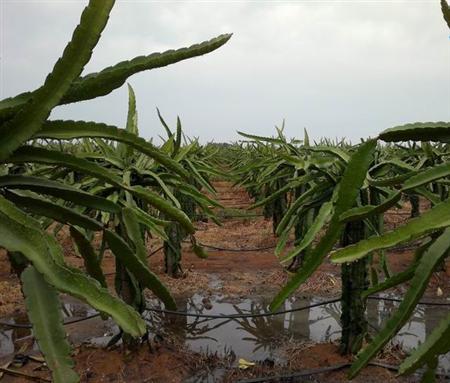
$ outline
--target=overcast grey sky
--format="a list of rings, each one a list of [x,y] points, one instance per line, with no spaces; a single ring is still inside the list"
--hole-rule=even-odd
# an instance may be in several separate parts
[[[156,105],[173,126],[177,114],[181,118],[185,132],[190,136],[198,136],[203,140],[228,141],[237,139],[236,129],[260,135],[271,135],[285,117],[287,136],[301,137],[305,126],[313,137],[345,137],[354,140],[371,135],[391,126],[414,121],[450,120],[450,33],[442,17],[438,0],[408,1],[233,1],[181,2],[118,0],[102,37],[84,74],[101,69],[122,60],[153,52],[190,45],[226,32],[233,32],[234,36],[226,45],[211,54],[178,63],[169,67],[141,73],[128,79],[136,91],[141,135],[149,139],[163,133],[155,112]],[[4,98],[40,86],[69,39],[87,1],[54,0],[42,1],[1,0],[1,78],[0,97]],[[87,119],[123,126],[126,120],[127,90],[124,86],[104,98],[56,108],[51,118]]]

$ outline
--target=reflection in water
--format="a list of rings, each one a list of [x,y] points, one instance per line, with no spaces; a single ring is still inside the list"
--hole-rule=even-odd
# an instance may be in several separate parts
[[[147,317],[154,331],[162,331],[181,337],[190,348],[196,351],[210,351],[225,355],[227,350],[233,350],[236,355],[254,360],[275,359],[280,360],[277,352],[282,344],[288,340],[293,340],[323,342],[338,339],[340,335],[339,320],[339,303],[278,315],[252,318],[216,319],[210,319],[149,313]],[[269,299],[243,299],[237,304],[223,300],[219,296],[211,299],[213,305],[209,310],[204,308],[201,295],[196,294],[179,304],[190,313],[212,314],[216,315],[253,314],[269,313],[268,307]],[[281,310],[289,310],[320,302],[319,300],[293,299],[286,301]]]
[[[112,320],[103,321],[99,316],[85,321],[65,326],[70,341],[75,344],[80,344],[87,341],[90,343],[101,346],[105,345],[113,333],[117,329]],[[13,328],[6,326],[0,326],[0,362],[10,356],[20,352],[21,347],[27,342],[31,342],[31,349],[27,347],[27,352],[32,351],[38,351],[37,343],[33,341],[31,328]],[[74,298],[70,297],[64,296],[62,309],[64,320],[83,318],[95,314],[95,310]],[[12,317],[2,318],[2,321],[6,321],[15,324],[28,324],[29,320],[26,314],[20,314]]]
[[[231,352],[238,357],[256,361],[271,360],[280,363],[284,362],[280,354],[280,347],[287,341],[304,341],[325,342],[338,340],[341,332],[339,323],[340,313],[340,303],[326,305],[280,315],[251,318],[217,319],[210,319],[146,312],[146,318],[153,334],[176,336],[194,351],[212,352],[226,357]],[[259,297],[252,299],[243,299],[236,304],[219,296],[211,296],[206,301],[204,296],[197,294],[178,302],[178,308],[193,314],[255,314],[268,313],[269,298]],[[411,319],[393,340],[407,351],[417,347],[447,314],[448,308],[440,306],[419,306]],[[111,320],[103,321],[98,317],[87,321],[72,325],[66,327],[71,341],[78,344],[87,341],[104,346],[117,329]],[[19,352],[21,344],[20,339],[31,335],[30,329],[13,329],[0,326],[0,358]],[[382,328],[388,318],[398,306],[397,302],[369,300],[367,313],[372,331]],[[64,298],[64,315],[79,318],[93,314],[94,310],[72,298]],[[317,299],[297,299],[293,298],[284,303],[283,311],[321,302]],[[440,367],[450,373],[450,354],[440,357]],[[15,323],[27,323],[28,319],[25,315],[5,319]],[[158,308],[157,301],[148,303]]]
[[[21,345],[22,339],[28,339],[31,334],[31,329],[27,328],[19,328],[13,329],[5,327],[3,330],[0,325],[0,356],[9,355],[14,354],[19,352]],[[17,324],[28,324],[28,318],[26,314],[22,314],[15,317],[13,322]]]
[[[279,353],[281,344],[289,340],[322,342],[335,341],[340,338],[341,329],[339,324],[340,312],[340,302],[275,316],[232,319],[210,319],[148,313],[149,322],[154,330],[177,336],[194,351],[215,352],[225,356],[230,349],[239,357],[255,361],[269,359],[282,363],[283,361]],[[447,308],[440,306],[418,306],[412,318],[400,331],[393,342],[402,346],[405,351],[409,351],[418,346],[447,313]],[[211,297],[212,308],[206,309],[203,303],[203,296],[196,294],[180,303],[181,307],[190,313],[213,314],[254,314],[267,313],[270,300],[260,297],[253,299],[243,299],[237,305],[218,296]],[[367,313],[372,333],[384,326],[391,313],[399,306],[396,302],[377,300],[369,300]],[[318,299],[292,299],[286,301],[281,310],[288,310],[320,302]],[[448,372],[450,368],[450,354],[440,357],[440,366]]]

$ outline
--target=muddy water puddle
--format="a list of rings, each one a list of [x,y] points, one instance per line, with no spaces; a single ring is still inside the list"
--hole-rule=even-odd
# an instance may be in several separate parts
[[[340,301],[324,305],[278,315],[256,317],[256,318],[213,319],[189,317],[180,317],[168,314],[163,315],[154,313],[148,314],[149,322],[156,332],[161,330],[163,334],[175,334],[192,350],[202,352],[216,352],[222,356],[227,356],[231,351],[236,357],[236,362],[240,357],[252,361],[284,363],[285,359],[283,355],[283,347],[290,343],[315,342],[319,343],[336,341],[341,337],[340,316]],[[260,314],[269,313],[268,306],[271,298],[241,299],[237,304],[218,295],[206,298],[198,293],[179,303],[179,308],[192,314],[225,315],[250,314]],[[448,306],[427,306],[419,305],[410,321],[404,326],[393,340],[393,344],[399,345],[406,351],[410,351],[422,343],[448,312]],[[372,335],[381,328],[400,303],[380,300],[369,300],[367,313]],[[324,299],[302,299],[294,298],[286,301],[281,311],[300,308],[322,302]],[[450,353],[440,357],[440,366],[446,373],[450,373]]]
[[[176,338],[194,351],[217,354],[222,357],[230,357],[235,365],[240,357],[255,362],[284,364],[286,360],[282,349],[291,343],[335,341],[339,339],[341,331],[339,323],[340,311],[340,302],[335,302],[325,305],[278,315],[236,318],[218,318],[214,319],[146,311],[145,316],[153,335],[162,338]],[[271,298],[257,297],[233,301],[220,295],[205,296],[201,294],[195,294],[190,297],[178,300],[178,309],[190,314],[225,315],[235,315],[262,314],[269,313],[268,306]],[[425,306],[419,305],[410,321],[403,327],[393,342],[400,345],[406,352],[421,344],[448,312],[448,306]],[[65,326],[70,338],[74,344],[89,343],[104,347],[119,329],[111,320],[103,321],[99,316],[89,320]],[[20,352],[25,341],[30,343],[28,350],[38,351],[29,328],[10,328],[0,325],[0,361]],[[378,300],[368,300],[368,316],[372,334],[381,327],[398,306],[397,302]],[[72,298],[65,297],[63,311],[66,320],[85,317],[95,314],[94,310]],[[293,298],[286,301],[281,310],[290,310],[321,302],[323,299],[305,299]],[[440,357],[440,368],[450,374],[450,354]],[[1,319],[10,323],[25,324],[29,322],[26,315]],[[207,376],[204,381],[217,378],[218,370]],[[162,308],[158,303],[149,301],[149,307]]]
[[[14,328],[0,325],[0,361],[9,359],[12,355],[23,352],[27,344],[26,353],[38,353],[38,347],[32,336],[32,330],[26,327],[29,322],[26,313],[14,316],[1,318],[1,321],[19,325],[24,327],[20,328]],[[70,342],[74,344],[89,343],[100,346],[105,346],[118,329],[114,322],[110,319],[104,321],[98,315],[93,318],[76,323],[66,325],[65,328]],[[98,312],[75,298],[64,296],[62,300],[63,302],[62,309],[64,320],[69,321],[85,318],[95,315]]]

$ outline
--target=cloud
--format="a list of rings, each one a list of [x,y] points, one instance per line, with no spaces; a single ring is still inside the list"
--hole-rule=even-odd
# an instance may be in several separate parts
[[[225,141],[237,139],[236,129],[263,135],[273,134],[274,126],[286,118],[286,133],[291,136],[301,136],[305,126],[313,137],[347,137],[353,140],[376,133],[390,126],[412,121],[450,120],[450,39],[438,5],[435,1],[389,1],[373,2],[353,1],[287,2],[180,2],[118,1],[86,72],[97,71],[118,61],[149,53],[193,44],[225,32],[235,32],[230,42],[213,53],[164,68],[136,75],[129,79],[137,94],[141,134],[147,138],[154,137],[163,132],[154,111],[157,105],[172,123],[179,114],[187,134],[207,140]],[[85,2],[61,1],[7,1],[2,1],[2,63],[1,96],[5,97],[40,85],[69,38]],[[57,108],[53,117],[96,120],[123,126],[126,117],[127,93],[124,87],[101,99]]]

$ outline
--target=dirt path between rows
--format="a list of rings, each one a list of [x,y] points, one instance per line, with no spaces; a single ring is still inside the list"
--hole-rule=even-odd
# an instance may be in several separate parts
[[[222,227],[210,222],[198,222],[196,236],[199,242],[210,246],[208,259],[200,259],[190,251],[188,244],[184,246],[182,259],[184,274],[182,278],[174,279],[167,277],[163,271],[164,260],[162,250],[150,257],[149,265],[169,287],[175,297],[190,296],[198,292],[208,295],[220,294],[231,299],[239,299],[250,296],[273,295],[288,281],[289,275],[272,252],[277,240],[272,233],[272,223],[256,212],[255,216],[224,219]],[[108,350],[83,346],[76,348],[75,360],[83,382],[180,382],[193,373],[203,368],[225,367],[227,363],[216,356],[192,353],[179,345],[166,341],[153,347],[151,354],[146,346],[134,355],[124,355],[120,348]],[[336,344],[303,344],[288,352],[293,356],[289,367],[294,370],[344,363],[349,359],[339,356]],[[12,273],[5,253],[0,251],[0,319],[24,312],[23,300],[18,280]],[[334,297],[340,295],[340,268],[326,261],[295,294],[300,297]],[[230,215],[243,215],[252,202],[245,191],[225,181],[214,182],[219,201]],[[405,381],[396,379],[392,372],[378,367],[369,367],[354,382]],[[389,253],[389,263],[394,273],[403,270],[410,264],[413,254],[413,248]],[[445,297],[450,295],[449,276],[441,272],[436,273],[427,292],[427,298],[438,299],[436,292],[440,289]],[[251,371],[230,370],[225,380],[230,382],[245,377],[258,376],[282,371],[277,367],[257,366]],[[70,264],[82,268],[82,260],[75,255],[66,230],[62,230],[57,236],[64,249],[66,259]],[[407,204],[403,209],[390,211],[386,218],[388,228],[394,227],[405,221],[409,215],[409,208]],[[114,277],[114,257],[107,252],[102,266],[112,287]],[[340,371],[320,375],[320,381],[329,382],[345,381],[345,372]],[[36,365],[31,362],[19,370],[48,378],[48,373],[45,369],[35,370]],[[28,381],[22,378],[5,375],[2,382],[18,383]],[[149,253],[158,248],[161,243],[150,243],[148,249]],[[220,284],[210,283],[219,280]]]

